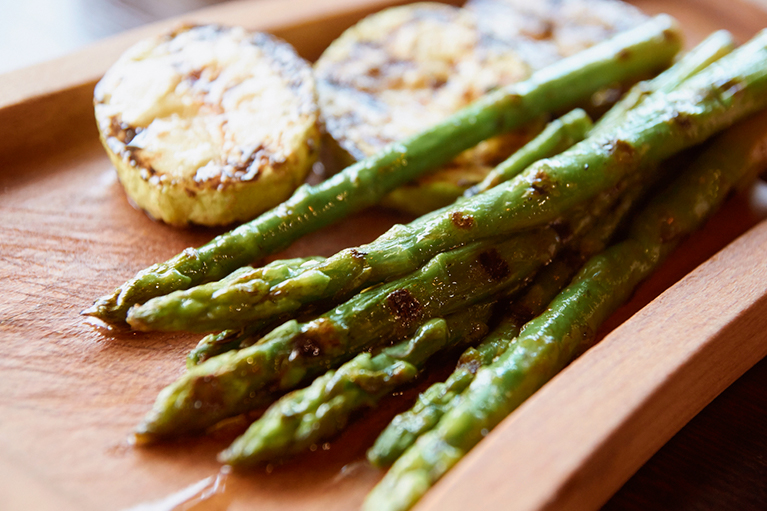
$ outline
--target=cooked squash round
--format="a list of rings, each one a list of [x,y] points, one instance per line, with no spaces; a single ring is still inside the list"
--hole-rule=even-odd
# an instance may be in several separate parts
[[[118,176],[130,200],[154,218],[176,226],[194,224],[213,226],[248,220],[282,202],[301,184],[318,155],[319,135],[315,85],[310,66],[286,43],[266,34],[248,32],[240,27],[207,26],[184,26],[168,34],[138,43],[123,54],[97,85],[94,96],[95,114],[102,142],[117,170]]]

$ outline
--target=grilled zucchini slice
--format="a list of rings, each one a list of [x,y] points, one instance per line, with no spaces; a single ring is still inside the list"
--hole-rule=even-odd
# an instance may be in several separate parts
[[[286,43],[266,34],[248,32],[242,28],[208,25],[182,27],[168,34],[138,43],[123,54],[97,85],[94,96],[95,113],[101,138],[130,200],[154,218],[176,226],[191,224],[213,226],[248,220],[282,202],[302,183],[318,154],[319,145],[318,114],[315,85],[310,66]]]

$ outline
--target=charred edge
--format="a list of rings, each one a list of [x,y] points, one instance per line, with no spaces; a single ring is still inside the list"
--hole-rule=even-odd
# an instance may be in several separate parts
[[[492,280],[499,281],[506,277],[510,272],[509,266],[496,249],[492,248],[481,253],[478,258],[479,262],[483,269]]]
[[[631,144],[623,140],[617,139],[610,144],[610,152],[619,164],[627,164],[635,158],[636,150]]]
[[[321,356],[327,352],[332,346],[339,344],[336,336],[336,332],[332,322],[326,319],[320,319],[309,324],[309,328],[297,335],[293,343],[292,355],[307,358],[312,358]]]
[[[474,225],[474,220],[473,216],[465,214],[461,212],[453,212],[450,217],[452,224],[459,229],[471,229]]]
[[[390,293],[386,298],[387,305],[392,311],[396,318],[408,324],[421,318],[423,313],[422,306],[414,296],[407,289],[399,289]]]
[[[356,260],[359,260],[364,261],[365,257],[367,254],[358,250],[354,248],[353,248],[349,250],[350,255]]]
[[[127,123],[122,122],[115,116],[110,119],[109,131],[106,136],[115,138],[122,143],[127,145],[142,131],[142,127],[134,127]]]
[[[266,152],[263,144],[259,144],[248,156],[244,161],[235,163],[232,168],[236,172],[243,172],[248,170],[258,160],[259,164],[265,163],[264,160],[269,161],[269,156]]]
[[[546,195],[550,194],[554,186],[554,183],[551,179],[550,175],[545,170],[539,170],[530,182],[530,188],[533,192],[532,195]]]
[[[625,49],[620,50],[616,56],[619,61],[624,61],[624,62],[628,60],[632,57],[632,52],[628,49],[623,48]]]

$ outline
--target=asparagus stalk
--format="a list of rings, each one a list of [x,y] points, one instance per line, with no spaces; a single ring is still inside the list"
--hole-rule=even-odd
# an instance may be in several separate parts
[[[307,265],[305,273],[286,271],[287,279],[267,281],[254,269],[235,279],[227,279],[173,292],[164,296],[153,298],[144,304],[130,308],[127,319],[132,328],[139,330],[171,330],[209,331],[240,327],[278,315],[294,312],[309,302],[318,301],[338,303],[349,298],[358,290],[369,285],[414,271],[427,261],[430,253],[421,252],[419,257],[402,258],[394,273],[379,275],[375,278],[360,279],[351,287],[336,277],[332,282],[329,274],[335,274],[334,268],[342,268],[370,251],[366,246],[345,251],[321,265]],[[495,169],[487,182],[480,183],[477,192],[483,191],[484,187],[511,179],[537,160],[558,154],[584,138],[592,126],[591,120],[583,110],[577,109],[548,125],[545,130]],[[195,351],[202,352],[210,348],[214,353],[226,347],[236,348],[236,342],[218,342],[219,335],[211,338]],[[295,291],[295,286],[309,292],[302,294]],[[284,285],[279,285],[290,278],[294,280]],[[292,261],[285,261],[290,266]]]
[[[597,90],[616,82],[627,81],[667,66],[681,46],[681,36],[674,20],[665,16],[660,16],[634,29],[538,72],[526,81],[495,91],[437,125],[400,143],[393,144],[372,157],[359,162],[317,186],[302,186],[283,204],[198,249],[190,248],[168,261],[145,269],[112,293],[101,298],[84,313],[114,324],[122,324],[129,308],[148,299],[202,283],[220,279],[240,267],[285,247],[300,237],[375,203],[388,192],[423,174],[448,162],[461,152],[494,135],[514,129],[544,113],[567,108],[587,98]]]
[[[362,293],[306,324],[292,320],[275,329],[250,347],[216,356],[190,370],[178,380],[160,393],[153,408],[137,429],[137,440],[143,442],[204,429],[227,417],[261,406],[271,393],[289,390],[331,368],[336,367],[360,351],[403,338],[411,334],[425,321],[451,313],[465,307],[520,288],[532,274],[547,263],[569,238],[563,238],[557,225],[522,232],[503,241],[496,238],[475,243],[437,255],[424,267],[410,275]],[[571,220],[572,231],[566,234],[570,237],[579,236],[591,227],[596,219],[614,203],[625,188],[617,187],[580,209]]]
[[[462,392],[469,386],[478,370],[490,364],[514,342],[524,323],[543,312],[548,303],[565,287],[588,258],[604,250],[610,239],[635,205],[644,195],[652,183],[648,182],[641,186],[636,186],[628,190],[610,214],[601,219],[599,223],[571,248],[567,249],[538,274],[523,296],[511,302],[500,322],[477,347],[471,347],[462,354],[455,370],[444,382],[435,383],[420,395],[412,408],[396,416],[378,438],[367,454],[368,460],[374,465],[380,467],[389,466],[424,433],[432,429],[446,412],[456,405]]]
[[[485,247],[471,245],[436,256],[424,269],[410,276],[362,294],[305,326],[290,321],[267,336],[268,340],[241,351],[218,356],[192,370],[178,382],[162,392],[152,412],[138,429],[138,434],[157,437],[198,429],[243,409],[249,395],[264,391],[270,385],[286,391],[303,380],[351,358],[349,354],[377,343],[404,337],[413,331],[413,318],[423,321],[449,313],[519,283],[552,255],[559,239],[550,226],[520,233],[496,247],[504,269],[501,274],[493,272],[495,256],[488,257]],[[608,183],[607,189],[622,183],[642,166],[652,164],[704,139],[767,104],[767,59],[767,34],[763,34],[693,77],[672,93],[652,95],[628,114],[616,137],[607,134],[583,141],[556,158],[535,164],[507,186],[501,186],[474,197],[470,208],[460,203],[461,222],[443,213],[432,217],[432,226],[448,227],[432,234],[462,230],[490,230],[498,236],[510,223],[515,231],[548,220],[578,204],[577,200],[596,195]],[[492,210],[493,223],[479,206],[493,206],[493,200],[502,200]],[[530,246],[516,245],[528,235]],[[599,186],[582,176],[596,177]],[[457,278],[475,275],[474,280]],[[466,218],[473,218],[468,229]],[[518,259],[526,252],[527,260]]]
[[[550,222],[568,210],[637,173],[644,165],[653,165],[686,148],[699,143],[765,103],[763,70],[759,66],[759,58],[751,59],[750,54],[759,50],[761,42],[757,40],[737,50],[738,57],[726,56],[681,83],[677,89],[666,93],[659,90],[625,113],[623,122],[609,130],[601,130],[557,156],[536,162],[515,178],[486,192],[424,216],[405,226],[397,226],[370,244],[340,252],[306,273],[277,284],[257,302],[249,302],[247,320],[262,319],[271,314],[291,312],[306,304],[335,297],[347,297],[367,286],[412,271],[437,253],[477,240],[510,233]],[[132,313],[131,322],[138,325],[149,320],[153,314],[149,306],[143,313],[141,308]]]
[[[465,191],[464,197],[470,197],[488,190],[515,177],[538,160],[556,155],[569,148],[586,137],[593,127],[591,120],[583,109],[576,109],[549,123],[541,133],[492,170],[482,181]]]
[[[679,61],[662,73],[650,80],[640,82],[630,89],[597,123],[595,127],[595,132],[609,131],[619,124],[626,113],[640,104],[650,95],[656,92],[666,93],[672,91],[685,81],[721,58],[734,50],[735,45],[732,35],[727,31],[721,30],[711,34],[697,46],[681,57]]]
[[[551,123],[534,139],[501,164],[494,172],[493,182],[501,182],[512,178],[532,163],[540,159],[557,154],[583,139],[592,126],[591,120],[583,110],[576,109]],[[227,296],[230,292],[226,279],[217,282],[195,287],[188,290],[177,291],[163,297],[154,298],[139,308],[134,308],[130,311],[128,322],[133,321],[132,316],[138,319],[142,326],[136,325],[139,329],[149,327],[162,330],[166,328],[167,323],[162,320],[163,316],[177,313],[165,307],[174,308],[176,304],[193,296],[200,302],[212,302],[214,293],[216,297]],[[240,330],[231,329],[205,336],[187,357],[187,366],[190,368],[216,355],[251,345],[262,331],[263,324],[271,321],[257,320]],[[232,309],[238,309],[237,315],[253,304],[249,296]],[[232,326],[231,322],[227,322],[218,315],[214,320],[221,326]],[[202,288],[207,290],[208,296],[203,297],[198,294]],[[211,319],[209,311],[205,309],[204,316]],[[227,298],[223,299],[231,304],[231,300]]]
[[[360,294],[310,322],[302,324],[292,320],[275,329],[253,346],[219,355],[191,369],[178,380],[160,393],[154,407],[136,431],[141,441],[201,430],[227,417],[246,411],[252,407],[251,398],[262,404],[263,393],[287,390],[342,363],[364,349],[406,337],[425,321],[487,299],[508,288],[521,286],[526,278],[549,261],[561,241],[554,228],[548,227],[523,233],[490,248],[482,244],[474,244],[438,255],[425,267],[409,276]]]
[[[425,322],[412,337],[373,356],[369,353],[362,353],[339,368],[315,379],[309,387],[294,391],[284,396],[269,408],[262,417],[258,420],[226,450],[219,455],[220,461],[237,466],[246,466],[299,453],[331,437],[344,428],[351,414],[360,409],[374,406],[383,396],[415,379],[428,358],[440,350],[462,343],[475,342],[487,332],[487,322],[490,318],[492,304],[481,304],[443,318],[436,318]]]
[[[414,337],[390,348],[373,358],[367,352],[359,355],[339,368],[318,378],[307,388],[289,393],[272,406],[247,432],[218,457],[221,461],[238,466],[245,466],[294,454],[326,439],[344,427],[351,413],[363,407],[373,406],[383,396],[412,380],[429,357],[441,350],[459,343],[471,344],[484,335],[490,311],[489,305],[479,305],[441,319],[432,320],[424,324]],[[543,270],[516,309],[541,308],[549,301],[546,296],[555,294],[577,270],[577,257],[560,258]],[[591,251],[609,237],[647,186],[632,188],[605,218],[579,242]],[[496,335],[489,343],[497,349],[507,340]],[[489,342],[485,340],[478,350],[489,352],[484,346]],[[468,363],[465,355],[461,363]]]
[[[767,166],[767,114],[763,114],[725,133],[703,153],[685,173],[647,206],[634,222],[627,239],[591,259],[564,291],[558,295],[543,314],[526,324],[516,342],[491,365],[481,369],[456,406],[442,417],[436,428],[426,433],[396,461],[384,478],[368,497],[363,508],[367,510],[402,510],[410,508],[428,489],[492,428],[568,363],[584,343],[592,342],[599,327],[631,294],[637,285],[660,264],[685,236],[701,226],[733,189],[755,176]]]
[[[465,195],[469,197],[493,187],[514,177],[537,160],[557,154],[583,139],[592,126],[589,118],[582,110],[577,109],[550,123],[543,132],[491,172],[483,182],[468,190]],[[668,92],[712,62],[733,50],[732,36],[726,31],[717,31],[685,55],[670,68],[651,80],[638,84],[599,121],[600,130],[617,123],[623,114],[638,104],[648,95],[655,91]],[[257,334],[262,333],[263,321],[256,321],[255,325],[249,324],[244,331],[230,330],[206,336],[188,356],[187,365],[192,367],[218,354],[250,345]],[[162,318],[166,314],[172,314],[172,310],[163,313],[168,303],[175,303],[171,298],[188,299],[196,288],[191,290],[174,292],[165,297],[151,300],[142,309],[147,312],[140,314],[136,308],[132,311],[143,328],[167,329],[167,322],[161,321],[158,325],[156,317]],[[447,400],[452,393],[453,382],[469,381],[463,376],[456,376],[444,384],[438,384],[419,399],[418,406],[424,401]],[[209,293],[229,293],[222,281],[208,286]],[[431,422],[419,417],[401,421],[403,425],[421,424],[423,428]],[[243,309],[252,303],[249,295],[241,304]],[[394,433],[387,430],[383,436],[391,438]],[[428,413],[429,407],[424,404],[421,413]],[[441,410],[443,405],[435,401],[436,410]],[[375,445],[372,451],[374,458],[379,450]],[[197,300],[204,299],[197,294]],[[205,315],[210,318],[207,309]],[[189,330],[193,327],[185,325]]]

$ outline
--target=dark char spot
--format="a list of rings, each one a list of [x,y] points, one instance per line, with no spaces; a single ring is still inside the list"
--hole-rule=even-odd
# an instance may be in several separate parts
[[[618,60],[623,61],[624,61],[628,60],[631,56],[631,51],[627,49],[622,49],[617,55]]]
[[[611,152],[618,162],[620,164],[628,164],[634,159],[636,151],[631,144],[623,140],[617,139],[611,143]]]
[[[470,215],[466,215],[461,212],[453,212],[451,215],[451,221],[457,228],[462,229],[471,229],[474,225],[474,218]]]
[[[318,340],[301,335],[294,341],[294,351],[297,351],[300,356],[305,357],[315,357],[320,356],[323,352],[323,346],[316,341]]]
[[[531,182],[531,188],[535,194],[542,195],[549,194],[553,186],[550,176],[543,170],[539,170]]]
[[[407,289],[399,289],[390,293],[386,298],[387,304],[397,319],[404,321],[406,323],[419,319],[422,315],[422,306],[414,296]]]
[[[676,227],[673,215],[668,215],[663,221],[660,225],[659,233],[662,243],[668,243],[676,241],[680,237],[680,233]]]
[[[678,112],[673,116],[673,121],[681,130],[688,131],[693,128],[693,123],[688,115],[683,113]]]
[[[478,370],[481,366],[480,361],[476,358],[472,358],[464,361],[463,358],[460,362],[460,367],[468,371],[472,374],[476,374]]]
[[[322,355],[332,346],[338,344],[336,337],[336,330],[331,320],[321,318],[309,323],[307,329],[297,335],[293,342],[293,348],[292,353],[295,356],[308,357],[317,357]]]
[[[492,248],[483,252],[479,256],[479,263],[491,279],[495,281],[499,281],[508,275],[510,271],[507,263],[501,256],[496,249]]]

